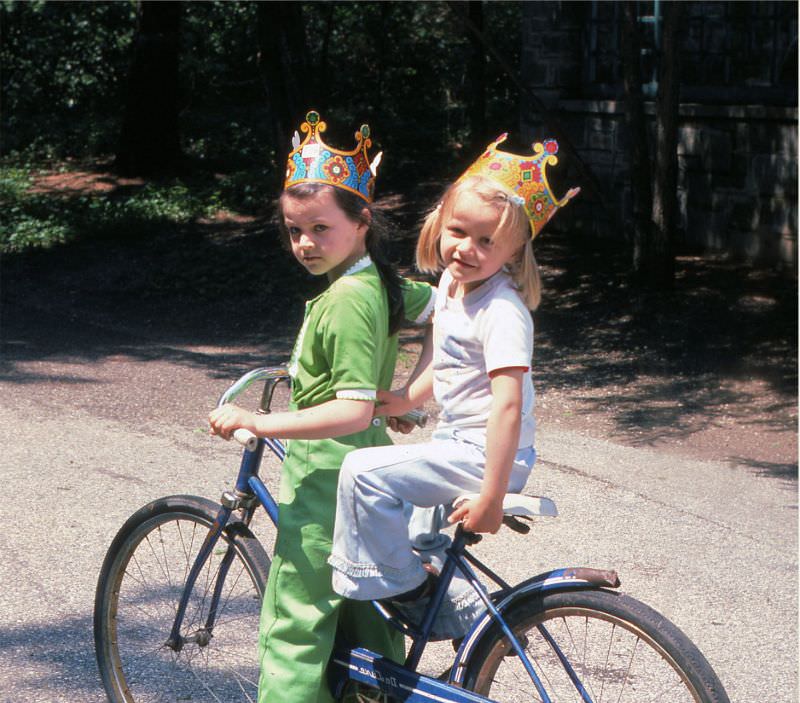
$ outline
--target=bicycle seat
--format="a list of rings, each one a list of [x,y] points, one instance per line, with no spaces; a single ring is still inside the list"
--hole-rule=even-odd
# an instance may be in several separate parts
[[[555,503],[547,497],[532,496],[510,493],[505,496],[503,503],[503,508],[504,514],[508,516],[531,517],[556,517],[558,513]],[[453,507],[455,508],[464,501],[477,499],[479,494],[467,494],[458,497],[453,502]]]

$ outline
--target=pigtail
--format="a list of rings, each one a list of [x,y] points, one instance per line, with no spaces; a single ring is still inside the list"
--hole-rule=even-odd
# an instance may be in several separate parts
[[[516,286],[521,297],[529,310],[537,310],[541,300],[542,284],[538,266],[533,252],[532,240],[528,239],[518,258],[508,266],[509,272]]]
[[[405,313],[401,279],[387,255],[385,243],[388,238],[388,228],[385,218],[379,213],[373,210],[371,214],[371,220],[365,241],[367,252],[375,265],[387,294],[389,317],[389,337],[398,332],[403,322]]]

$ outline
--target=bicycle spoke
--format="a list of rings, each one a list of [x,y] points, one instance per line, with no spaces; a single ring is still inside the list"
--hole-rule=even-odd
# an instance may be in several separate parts
[[[164,566],[166,573],[167,581],[171,586],[172,580],[169,568],[169,559],[167,556],[165,543],[163,539],[160,540],[161,544],[162,554],[164,558]],[[159,527],[159,536],[161,536],[161,530]]]
[[[163,567],[154,547],[151,540],[151,536],[147,535],[144,540],[149,548],[155,562],[160,569],[162,574],[167,581],[168,585],[172,585],[168,577],[167,571]],[[163,547],[163,537],[161,529],[161,525],[158,528],[158,538]]]
[[[178,535],[185,558],[184,563],[184,570],[183,583],[186,583],[191,567],[192,560],[189,557],[190,551],[187,551],[187,549],[183,535],[183,531],[181,521],[176,521],[176,526]]]
[[[609,668],[614,639],[614,629],[612,629],[612,634],[609,640],[604,661],[604,668],[607,669]],[[602,703],[603,696],[605,687],[605,680],[601,681],[600,703]]]
[[[189,667],[190,672],[194,675],[200,685],[214,698],[217,703],[222,703],[221,699],[216,695],[213,691],[196,673],[192,667]]]
[[[571,650],[576,656],[580,673],[579,679],[592,700],[598,703],[600,703],[593,691],[591,677],[590,669],[587,663],[589,617],[584,618],[584,623],[583,627],[584,633],[582,654],[579,650],[570,626],[565,617],[561,617],[561,621],[570,641]]]
[[[622,694],[624,690],[624,685],[628,682],[630,675],[631,668],[635,657],[637,647],[639,642],[639,638],[637,637],[632,649],[627,668],[625,673],[625,677],[623,683],[623,687],[621,687],[620,694],[617,699],[617,703],[621,703]],[[613,639],[613,632],[612,637]]]
[[[242,575],[246,570],[242,567],[241,567],[229,589],[226,596],[220,598],[220,603],[217,608],[217,618],[222,619],[224,612],[232,598],[234,589],[235,589]],[[230,579],[230,570],[226,578]]]

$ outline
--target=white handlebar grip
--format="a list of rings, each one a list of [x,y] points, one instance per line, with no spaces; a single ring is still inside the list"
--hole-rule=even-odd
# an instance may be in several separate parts
[[[239,428],[233,432],[233,438],[245,448],[249,451],[253,451],[257,448],[258,439],[256,435],[244,428]]]

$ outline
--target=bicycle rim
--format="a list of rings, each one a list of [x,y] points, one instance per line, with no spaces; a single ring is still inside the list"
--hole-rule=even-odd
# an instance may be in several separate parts
[[[633,702],[706,703],[728,701],[713,671],[697,649],[676,627],[642,604],[618,594],[599,592],[554,594],[543,607],[541,599],[511,611],[506,618],[523,645],[551,703],[629,703]],[[501,703],[545,700],[506,639],[498,635],[477,659],[482,662],[467,680],[469,688]],[[583,695],[575,681],[585,688]]]
[[[220,539],[199,575],[187,606],[180,635],[187,640],[178,652],[166,645],[186,578],[213,520],[213,514],[207,510],[187,507],[169,511],[146,520],[132,529],[118,550],[105,584],[101,621],[101,670],[106,667],[104,677],[111,700],[134,703],[202,701],[230,703],[256,701],[258,677],[257,639],[266,557],[255,553],[254,538],[239,535],[229,528]],[[227,574],[217,610],[216,622],[211,633],[205,627],[214,588],[223,558],[230,544],[236,554]]]

